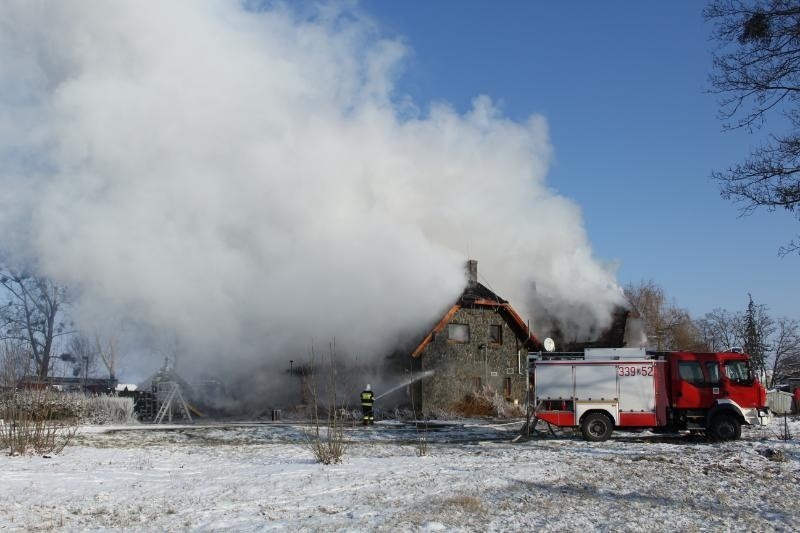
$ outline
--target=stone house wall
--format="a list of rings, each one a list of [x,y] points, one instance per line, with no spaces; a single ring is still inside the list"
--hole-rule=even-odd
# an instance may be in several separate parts
[[[468,394],[481,387],[488,387],[513,401],[524,404],[526,391],[525,361],[528,353],[522,349],[522,343],[501,315],[488,307],[460,308],[450,321],[434,338],[420,356],[419,367],[420,371],[435,370],[434,375],[421,381],[418,393],[422,409],[450,409]],[[469,339],[466,343],[451,340],[448,333],[450,324],[466,324],[469,328]],[[490,329],[492,325],[501,326],[501,344],[490,342]]]

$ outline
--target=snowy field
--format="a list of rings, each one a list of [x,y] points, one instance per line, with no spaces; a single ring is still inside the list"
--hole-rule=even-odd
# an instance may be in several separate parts
[[[85,428],[73,445],[54,458],[0,456],[0,530],[65,530],[216,531],[239,530],[379,531],[640,530],[767,530],[800,531],[800,421],[789,425],[795,438],[787,443],[778,439],[779,427],[745,431],[742,441],[714,445],[697,438],[618,433],[607,443],[590,444],[569,433],[516,444],[510,443],[519,425],[451,424],[428,432],[428,456],[418,457],[413,427],[382,422],[371,428],[349,428],[346,433],[349,444],[343,465],[325,466],[316,463],[304,443],[301,425],[260,424],[188,427]]]

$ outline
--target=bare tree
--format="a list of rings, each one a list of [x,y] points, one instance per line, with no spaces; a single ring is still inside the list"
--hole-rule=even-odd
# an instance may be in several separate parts
[[[719,183],[722,196],[741,204],[744,215],[758,208],[789,211],[800,219],[800,0],[714,0],[704,12],[705,19],[714,24],[713,37],[720,46],[714,56],[714,71],[710,79],[714,92],[720,95],[720,113],[725,129],[744,128],[751,131],[764,125],[769,115],[782,115],[780,122],[788,126],[784,134],[770,133],[768,142],[755,150],[743,161],[711,176]],[[779,251],[783,254],[800,251],[800,240],[793,240]]]
[[[772,369],[769,387],[773,388],[787,378],[800,373],[800,321],[783,317],[775,321],[775,332],[772,338]]]
[[[31,362],[31,358],[29,353],[22,344],[11,340],[5,340],[0,345],[0,388],[7,390],[13,390],[22,378],[30,372]]]
[[[72,361],[74,375],[88,376],[93,373],[97,365],[98,355],[94,343],[89,337],[82,333],[78,332],[70,337],[66,347],[66,349]]]
[[[686,310],[678,307],[673,303],[669,302],[663,289],[654,282],[650,280],[634,284],[628,284],[625,288],[625,295],[628,300],[640,313],[644,321],[649,347],[661,350],[683,350],[702,351],[707,349],[698,326]]]
[[[771,388],[779,384],[786,378],[800,373],[800,321],[784,317],[775,320],[769,316],[765,307],[754,303],[748,303],[748,312],[732,312],[722,309],[716,309],[704,316],[698,323],[701,333],[712,351],[725,351],[735,347],[740,347],[753,356],[752,351],[758,352],[753,358],[754,367],[760,372],[769,367],[770,371],[766,383]]]
[[[95,333],[94,340],[95,338],[95,352],[100,358],[109,374],[109,378],[113,380],[116,379],[117,349],[117,339],[113,336],[102,337],[100,333]]]
[[[701,319],[697,321],[698,328],[705,344],[708,346],[709,350],[717,352],[730,350],[734,347],[741,347],[745,344],[742,337],[743,327],[743,313],[733,313],[721,308],[718,308],[708,313]]]
[[[0,284],[5,289],[7,301],[0,309],[0,336],[4,339],[20,342],[27,346],[33,357],[38,377],[45,378],[49,373],[54,342],[56,338],[69,333],[64,322],[62,308],[66,301],[66,290],[47,278],[6,268],[0,270]]]

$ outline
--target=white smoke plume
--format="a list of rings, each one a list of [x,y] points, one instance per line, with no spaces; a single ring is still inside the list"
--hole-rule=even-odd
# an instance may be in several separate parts
[[[403,42],[382,37],[379,27],[355,6],[290,8],[280,4],[257,7],[235,0],[174,0],[169,2],[11,0],[0,3],[0,245],[17,260],[34,262],[43,273],[77,290],[76,315],[84,328],[110,317],[177,341],[186,362],[220,371],[247,361],[274,362],[283,369],[291,355],[335,338],[340,346],[364,358],[384,356],[398,341],[427,328],[462,291],[467,253],[480,261],[480,273],[531,322],[543,301],[551,313],[586,331],[608,322],[609,309],[621,299],[612,271],[593,258],[577,206],[549,189],[544,181],[551,154],[546,119],[535,115],[520,123],[506,118],[487,96],[476,96],[472,109],[462,115],[444,103],[414,103],[393,90],[407,49]]]

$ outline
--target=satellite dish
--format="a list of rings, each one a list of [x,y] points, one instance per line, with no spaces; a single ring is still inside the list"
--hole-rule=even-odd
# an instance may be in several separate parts
[[[544,341],[543,346],[544,344],[544,349],[548,352],[553,352],[555,349],[555,343],[553,339],[548,337]]]

